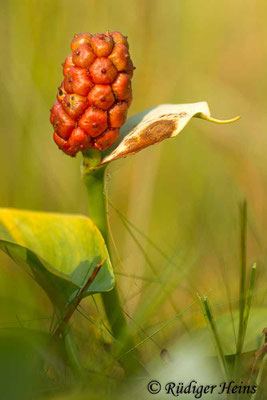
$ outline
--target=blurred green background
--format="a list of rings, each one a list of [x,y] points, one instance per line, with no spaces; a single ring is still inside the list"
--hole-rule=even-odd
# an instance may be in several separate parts
[[[1,126],[0,141],[0,206],[27,209],[87,214],[86,194],[80,179],[81,155],[73,159],[59,152],[52,139],[52,128],[49,122],[49,111],[55,99],[57,89],[63,78],[61,65],[69,51],[73,34],[87,31],[93,33],[117,29],[128,36],[132,58],[136,67],[133,82],[134,100],[130,110],[130,115],[159,104],[209,101],[213,117],[224,119],[240,114],[243,118],[233,125],[219,126],[195,118],[179,137],[149,148],[135,156],[115,162],[109,169],[109,197],[116,209],[140,230],[142,234],[123,222],[117,211],[110,207],[111,228],[120,258],[114,266],[125,310],[140,328],[140,340],[144,334],[143,329],[149,334],[162,323],[194,302],[196,291],[209,296],[217,316],[228,313],[238,305],[239,222],[238,205],[245,196],[248,200],[249,219],[248,240],[248,264],[258,261],[258,268],[254,306],[266,310],[267,205],[266,201],[267,181],[266,136],[267,80],[266,23],[267,3],[263,0],[223,0],[219,1],[197,0],[113,0],[60,0],[9,0],[1,2],[0,47],[2,58],[0,69],[1,94],[0,103]],[[4,255],[0,254],[1,276],[0,281],[0,327],[20,326],[47,329],[52,311],[45,294]],[[159,351],[189,331],[205,324],[198,305],[194,304],[182,319],[170,325],[156,336],[157,344],[147,341],[140,349],[144,362],[151,361]],[[75,322],[82,339],[98,340],[100,334],[90,322],[77,315]],[[91,299],[84,301],[86,312],[95,318],[99,316]],[[146,234],[167,256],[160,255],[142,235]],[[259,325],[255,328],[259,334],[264,326]]]

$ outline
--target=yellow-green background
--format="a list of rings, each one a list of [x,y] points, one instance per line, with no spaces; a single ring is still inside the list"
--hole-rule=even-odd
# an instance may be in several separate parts
[[[136,67],[133,82],[134,99],[130,111],[130,115],[161,103],[185,103],[205,100],[209,102],[213,116],[223,119],[241,114],[242,120],[229,126],[217,126],[201,120],[194,120],[179,137],[148,149],[133,157],[113,163],[109,170],[109,195],[116,208],[162,249],[175,264],[174,268],[137,235],[154,268],[165,282],[163,291],[162,285],[128,277],[117,276],[127,313],[137,319],[148,332],[193,302],[196,291],[209,295],[216,314],[228,313],[231,307],[236,308],[238,300],[238,204],[246,196],[249,207],[248,264],[258,261],[258,273],[254,305],[266,307],[266,249],[267,206],[266,201],[267,179],[267,107],[266,26],[267,4],[265,0],[123,0],[1,1],[0,50],[1,55],[0,78],[0,206],[39,210],[86,214],[87,208],[86,194],[80,180],[80,154],[75,160],[58,151],[52,139],[52,128],[49,122],[49,110],[55,100],[56,91],[62,79],[61,64],[70,50],[69,45],[74,34],[86,31],[94,33],[117,29],[128,36],[132,58]],[[5,256],[0,254],[1,326],[18,326],[22,320],[36,319],[25,326],[40,326],[38,318],[50,317],[51,309],[45,295]],[[110,209],[111,225],[122,263],[114,266],[116,271],[123,274],[143,276],[151,280],[155,279],[155,274],[114,211]],[[160,345],[165,346],[185,331],[183,325],[177,322],[156,336]],[[185,316],[184,320],[189,329],[204,323],[197,303]],[[159,350],[150,342],[142,347],[143,359],[148,360]],[[78,317],[76,324],[92,331],[92,325]],[[95,309],[88,299],[87,310],[97,317]]]

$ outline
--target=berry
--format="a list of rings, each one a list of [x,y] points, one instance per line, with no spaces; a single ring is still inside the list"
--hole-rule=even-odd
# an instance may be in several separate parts
[[[109,111],[109,123],[110,127],[115,128],[119,128],[125,123],[127,116],[128,107],[126,102],[124,101],[122,102],[116,103]]]
[[[76,151],[85,151],[89,149],[92,145],[92,139],[86,133],[82,128],[78,127],[73,130],[69,139],[69,143],[70,147]]]
[[[75,93],[83,96],[87,96],[90,90],[93,86],[93,83],[86,69],[78,67],[72,67],[65,76],[64,83],[65,90],[69,93]]]
[[[66,75],[70,69],[71,68],[75,66],[74,62],[73,61],[73,55],[71,54],[69,54],[66,59],[64,63],[62,64],[63,68],[63,75],[66,76]]]
[[[109,56],[113,48],[114,44],[113,38],[104,34],[97,34],[92,37],[91,44],[93,50],[97,57],[105,57]]]
[[[86,131],[88,135],[92,137],[96,137],[103,133],[108,126],[108,119],[107,112],[103,110],[100,110],[94,107],[88,107],[84,113],[79,121],[79,126]]]
[[[71,147],[68,141],[63,139],[60,136],[59,137],[55,131],[53,137],[55,142],[61,150],[62,150],[67,154],[73,156],[76,154],[76,150]]]
[[[108,129],[103,133],[99,136],[95,138],[94,145],[95,148],[102,151],[106,149],[112,145],[114,143],[115,143],[119,136],[119,129],[114,129],[110,128],[112,129]]]
[[[131,94],[131,80],[129,75],[125,73],[119,73],[115,81],[113,82],[112,87],[114,93],[117,100],[124,100],[129,98]]]
[[[129,53],[127,48],[124,44],[118,43],[117,42],[114,46],[113,50],[109,57],[109,58],[119,72],[124,71],[126,71],[131,68],[130,59]]]
[[[106,32],[106,34],[112,37],[115,43],[120,43],[124,45],[128,48],[129,48],[129,43],[128,45],[127,37],[126,37],[119,32],[118,31],[114,31],[112,32]]]
[[[128,108],[129,108],[132,102],[132,97],[133,99],[132,95],[132,91],[128,99],[125,100],[127,104]]]
[[[93,51],[92,48],[89,43],[83,43],[77,48],[73,54],[72,58],[75,65],[82,68],[87,68],[93,63],[96,58],[96,56]]]
[[[97,83],[89,93],[88,98],[90,104],[95,106],[96,107],[101,109],[106,110],[112,106],[115,101],[115,98],[112,89],[110,85],[98,85]]]
[[[72,52],[75,52],[77,48],[81,45],[85,43],[90,43],[91,41],[92,35],[89,33],[82,33],[80,34],[76,34],[73,39],[71,43],[71,48]]]
[[[57,99],[61,104],[64,99],[67,93],[64,86],[64,80],[58,89],[57,95]]]
[[[118,73],[115,67],[111,61],[108,58],[102,57],[96,59],[94,63],[89,67],[90,74],[94,83],[99,84],[109,84],[113,82],[116,77]]]
[[[62,106],[66,112],[72,119],[76,120],[81,116],[88,106],[89,105],[88,100],[87,98],[77,94],[67,94],[62,102]]]
[[[72,131],[75,127],[76,123],[75,122],[64,110],[61,104],[57,103],[55,103],[52,109],[50,121],[53,126],[56,133],[62,138],[66,140],[68,139]]]
[[[51,109],[50,121],[54,128],[54,140],[60,149],[70,156],[74,156],[80,151],[85,151],[92,147],[102,151],[111,146],[119,138],[119,128],[126,122],[127,112],[132,100],[131,80],[134,68],[129,54],[127,38],[117,31],[108,31],[103,34],[82,33],[75,36],[71,43],[72,54],[68,55],[63,65],[63,71],[64,79],[58,89],[56,102]]]

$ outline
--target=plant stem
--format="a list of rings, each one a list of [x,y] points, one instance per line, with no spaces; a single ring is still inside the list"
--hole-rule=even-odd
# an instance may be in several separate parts
[[[86,187],[88,194],[88,211],[89,217],[95,224],[101,232],[104,239],[107,244],[107,229],[106,212],[106,208],[104,196],[104,182],[106,166],[97,167],[100,161],[100,155],[98,151],[94,149],[83,153],[82,176],[83,181]]]
[[[106,201],[104,192],[105,188],[105,174],[106,166],[98,166],[100,162],[100,153],[94,149],[83,153],[82,177],[88,193],[89,209],[89,217],[100,230],[104,239],[110,255],[111,253],[109,248],[108,231],[107,216]],[[134,347],[133,341],[130,335],[125,316],[122,309],[116,286],[111,291],[107,292],[101,293],[103,303],[107,317],[116,341],[118,344],[120,354],[123,354],[127,350]],[[127,374],[131,374],[140,369],[140,365],[133,353],[131,356],[128,356],[121,362]]]

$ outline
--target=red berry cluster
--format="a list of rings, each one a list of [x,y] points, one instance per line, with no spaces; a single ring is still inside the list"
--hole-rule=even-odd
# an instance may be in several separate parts
[[[64,80],[58,90],[56,103],[52,106],[50,121],[54,128],[54,140],[60,149],[69,155],[73,156],[80,151],[86,151],[92,146],[97,149],[104,150],[111,146],[119,138],[119,128],[125,123],[128,109],[132,99],[131,80],[134,68],[129,54],[127,38],[117,31],[109,32],[93,35],[88,33],[76,34],[71,43],[72,54],[68,55],[63,65]]]

